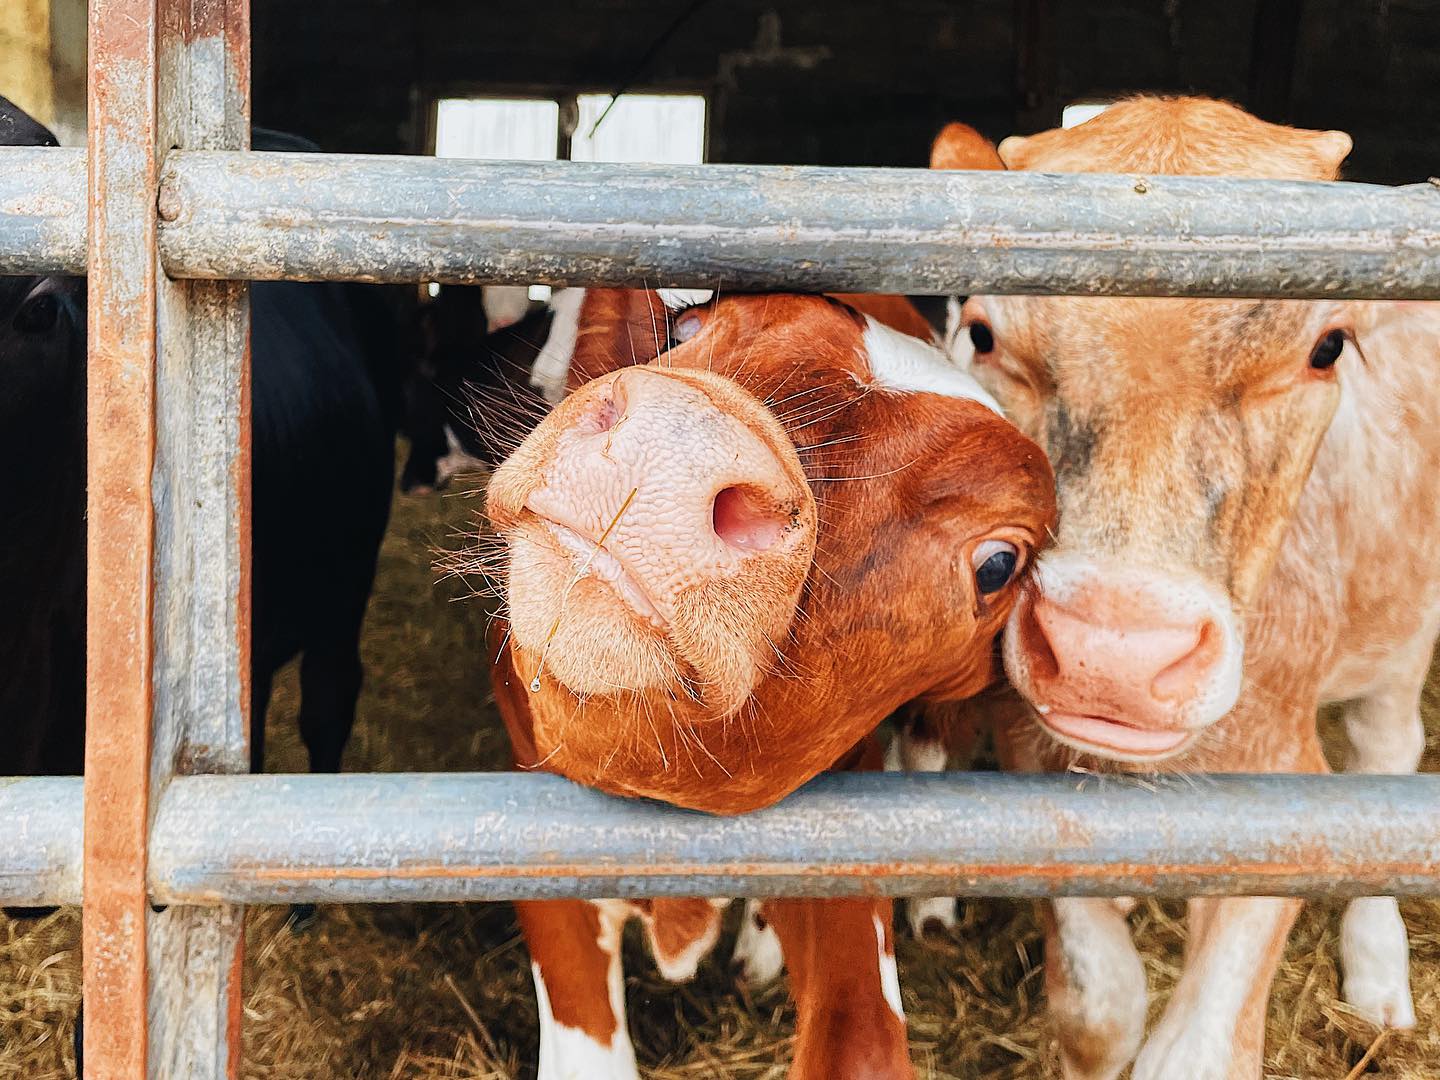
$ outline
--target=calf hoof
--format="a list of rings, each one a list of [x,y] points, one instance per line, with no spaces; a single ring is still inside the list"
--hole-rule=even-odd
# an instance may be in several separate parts
[[[314,924],[318,915],[317,906],[312,903],[292,904],[286,922],[286,928],[293,932],[302,932]]]
[[[1342,917],[1341,936],[1341,956],[1344,975],[1342,993],[1346,1002],[1379,1027],[1410,1029],[1417,1024],[1409,982],[1409,944],[1405,927],[1394,898],[1368,897],[1353,900]]]
[[[932,898],[911,898],[906,903],[906,917],[913,936],[918,940],[927,938],[940,940],[951,936],[958,924],[957,905],[953,897],[936,897]]]

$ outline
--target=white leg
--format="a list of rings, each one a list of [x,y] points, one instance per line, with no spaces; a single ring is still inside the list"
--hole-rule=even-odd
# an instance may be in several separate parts
[[[675,899],[650,901],[648,912],[641,915],[652,956],[662,976],[672,983],[689,982],[696,974],[699,964],[712,950],[718,939],[723,911],[731,902],[729,898],[718,899]],[[601,901],[600,903],[624,903],[619,901]]]
[[[1411,1028],[1416,1022],[1409,981],[1409,944],[1405,927],[1394,898],[1371,897],[1352,900],[1341,920],[1342,993],[1347,1002],[1381,1027]],[[1407,656],[1384,690],[1346,704],[1344,719],[1349,746],[1345,770],[1366,773],[1414,773],[1424,748],[1424,728],[1419,713],[1419,698],[1428,666],[1430,642],[1414,656]]]
[[[748,985],[757,987],[767,984],[779,976],[784,966],[780,941],[774,929],[764,917],[761,901],[746,899],[741,924],[733,954],[738,978]]]
[[[1343,996],[1348,1003],[1381,1027],[1413,1028],[1416,1020],[1409,982],[1409,946],[1406,930],[1393,897],[1367,897],[1354,900],[1346,908],[1341,925],[1341,955],[1343,974]]]
[[[1299,901],[1277,898],[1229,898],[1218,901],[1196,901],[1191,904],[1192,949],[1187,950],[1186,969],[1158,1026],[1141,1050],[1132,1073],[1133,1080],[1236,1080],[1241,1077],[1259,1080],[1263,1059],[1265,1011],[1270,985],[1291,925],[1300,906]],[[1197,913],[1200,904],[1209,909],[1203,921]]]
[[[916,727],[906,726],[897,731],[886,750],[885,772],[937,772],[946,770],[948,755],[942,740],[921,733]],[[918,939],[931,935],[951,934],[958,922],[957,907],[954,897],[908,898],[905,902],[906,920],[913,936]]]
[[[1108,899],[1059,898],[1050,902],[1046,949],[1046,985],[1048,1009],[1060,1041],[1063,1074],[1067,1080],[1114,1080],[1134,1056],[1144,1034],[1147,994],[1145,972],[1124,917]]]
[[[621,946],[622,927],[630,914],[622,905],[591,904],[581,901],[518,902],[516,906],[530,947],[540,1026],[540,1041],[537,1080],[638,1080],[638,1072],[626,1022]]]

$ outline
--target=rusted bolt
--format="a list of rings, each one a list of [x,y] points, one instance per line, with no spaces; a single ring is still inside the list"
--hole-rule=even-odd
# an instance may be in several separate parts
[[[157,211],[161,220],[171,222],[177,220],[181,212],[181,199],[171,186],[162,186],[157,199]]]
[[[1144,194],[1148,193],[1148,181],[1144,178],[1137,178],[1134,185],[1134,191],[1138,194]]]

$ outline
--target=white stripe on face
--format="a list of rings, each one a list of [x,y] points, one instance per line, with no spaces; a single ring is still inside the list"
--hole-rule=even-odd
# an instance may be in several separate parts
[[[973,400],[1003,416],[1000,406],[969,373],[948,360],[942,352],[934,346],[884,325],[867,315],[864,341],[873,380],[877,385],[896,391],[930,393]]]

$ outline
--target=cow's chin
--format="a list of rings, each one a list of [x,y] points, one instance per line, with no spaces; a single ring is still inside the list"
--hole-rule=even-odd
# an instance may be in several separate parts
[[[651,717],[682,714],[687,723],[735,716],[765,676],[763,657],[776,655],[769,627],[756,622],[753,598],[746,602],[744,582],[713,582],[689,590],[672,600],[663,616],[637,581],[589,563],[578,576],[575,555],[546,530],[528,526],[509,536],[508,597],[511,632],[521,663],[519,675],[528,683],[537,677],[543,682],[553,680],[578,699],[610,698],[623,708]],[[787,626],[794,613],[794,602],[783,619],[775,619]]]

